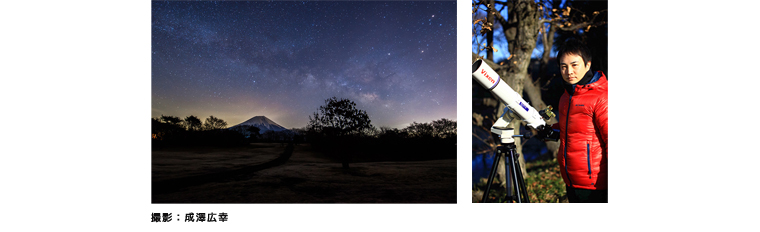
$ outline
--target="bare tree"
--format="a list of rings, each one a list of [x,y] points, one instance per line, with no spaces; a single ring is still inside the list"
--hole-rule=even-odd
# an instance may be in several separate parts
[[[194,131],[201,130],[202,126],[202,124],[201,120],[197,117],[193,115],[192,115],[185,117],[184,122],[185,126],[188,131]]]
[[[182,119],[179,118],[175,116],[167,116],[161,115],[160,119],[161,119],[162,122],[171,124],[172,125],[179,125],[182,123]]]
[[[206,119],[204,124],[203,127],[206,130],[226,129],[227,124],[224,120],[217,118],[212,115]]]
[[[319,112],[314,112],[313,117],[309,115],[309,128],[318,131],[335,136],[356,135],[372,127],[370,118],[365,111],[357,108],[355,103],[348,99],[340,99],[333,97],[324,101],[327,104],[319,107]]]
[[[344,146],[335,146],[337,141],[346,141],[364,135],[368,130],[372,130],[371,120],[365,111],[357,108],[355,103],[348,99],[340,99],[333,97],[325,100],[325,105],[319,107],[319,112],[314,112],[313,117],[309,116],[309,122],[308,127],[310,131],[320,134],[325,137],[330,144],[340,153],[342,165],[344,169],[348,169],[351,161],[351,156]]]
[[[443,119],[436,120],[432,122],[431,123],[434,129],[435,138],[436,137],[441,138],[445,138],[456,137],[457,127],[456,121],[450,120],[445,118],[441,118]]]
[[[420,123],[414,122],[402,130],[408,133],[409,136],[414,137],[433,137],[434,133],[434,128],[432,124],[428,123]]]

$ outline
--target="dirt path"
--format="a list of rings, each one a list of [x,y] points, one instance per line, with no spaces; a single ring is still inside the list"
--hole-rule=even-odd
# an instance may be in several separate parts
[[[167,193],[177,191],[191,186],[207,184],[213,182],[226,181],[232,179],[240,179],[249,178],[255,172],[280,165],[285,164],[292,155],[295,146],[291,143],[285,149],[278,158],[262,164],[254,165],[234,170],[224,171],[206,174],[185,177],[160,181],[154,181],[152,184],[152,192],[154,195]]]

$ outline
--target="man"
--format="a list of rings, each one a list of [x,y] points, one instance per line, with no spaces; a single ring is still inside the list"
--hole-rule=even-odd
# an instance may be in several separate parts
[[[590,70],[591,66],[591,55],[589,49],[578,40],[570,39],[558,49],[557,58],[564,83],[565,92],[560,99],[559,108],[558,123],[552,127],[559,130],[560,147],[558,153],[561,174],[566,185],[569,201],[573,203],[584,202],[607,202],[608,172],[607,159],[608,155],[607,124],[607,114],[608,110],[607,97],[607,77],[600,71],[594,72]]]

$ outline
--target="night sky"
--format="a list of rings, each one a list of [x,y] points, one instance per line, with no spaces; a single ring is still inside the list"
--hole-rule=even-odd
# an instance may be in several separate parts
[[[152,2],[152,117],[167,115],[183,118],[192,114],[203,120],[210,115],[223,119],[230,127],[255,116],[265,116],[287,128],[305,127],[310,117],[330,97],[347,98],[355,102],[358,108],[367,111],[373,125],[402,128],[413,122],[428,122],[443,118],[456,120],[456,5],[454,1],[430,2],[346,2],[303,2],[299,1],[277,2]]]

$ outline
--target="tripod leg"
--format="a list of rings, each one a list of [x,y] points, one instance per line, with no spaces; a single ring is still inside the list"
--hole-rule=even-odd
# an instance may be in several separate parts
[[[517,171],[519,172],[516,172],[516,179],[519,187],[518,189],[521,193],[522,199],[521,201],[525,203],[530,203],[524,181],[523,176],[521,171]],[[515,161],[515,165],[517,170],[521,170],[521,167],[517,158],[518,157],[514,157],[512,161]]]
[[[494,163],[493,163],[486,187],[486,189],[484,193],[482,198],[481,203],[486,203],[487,197],[490,191],[490,189],[491,185],[496,173],[498,165],[499,160],[501,155],[497,153],[494,158]]]
[[[517,160],[515,156],[515,152],[514,148],[510,148],[508,154],[511,169],[512,173],[511,172],[510,178],[513,182],[513,187],[516,198],[518,203],[522,203],[523,195],[523,193],[519,190],[524,186],[521,186],[517,176],[521,174],[521,170],[519,168],[519,164],[515,162],[517,161]]]

